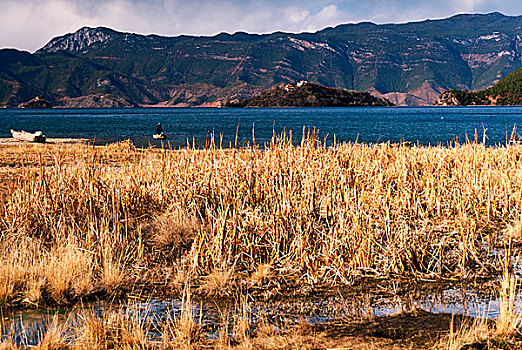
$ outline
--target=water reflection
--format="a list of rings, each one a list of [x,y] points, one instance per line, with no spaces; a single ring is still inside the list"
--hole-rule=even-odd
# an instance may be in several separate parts
[[[251,325],[260,320],[266,321],[277,327],[297,323],[304,319],[312,323],[321,323],[355,317],[376,316],[385,316],[419,309],[433,313],[446,313],[476,317],[497,318],[501,307],[499,297],[493,293],[454,287],[434,292],[424,292],[414,291],[397,295],[374,296],[370,294],[345,297],[341,295],[315,300],[283,300],[274,302],[252,301],[248,303],[248,317]],[[59,310],[55,309],[11,312],[2,314],[1,331],[2,340],[11,339],[17,344],[23,346],[35,345],[41,342],[47,329],[54,322],[71,327],[71,336],[74,337],[74,325],[82,324],[82,317],[87,314],[102,318],[114,313],[134,316],[150,326],[149,338],[153,340],[161,337],[161,325],[167,321],[180,319],[182,309],[182,301],[175,299],[153,299],[140,301],[130,300],[124,303],[114,304],[102,302],[79,306],[70,310]],[[241,305],[237,303],[217,303],[205,301],[194,302],[193,313],[195,318],[203,327],[206,338],[217,338],[224,319],[231,323],[241,312]],[[518,295],[515,304],[517,313],[522,313],[522,295]]]

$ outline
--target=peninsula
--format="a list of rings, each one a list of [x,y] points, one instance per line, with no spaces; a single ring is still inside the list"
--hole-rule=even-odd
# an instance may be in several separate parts
[[[253,97],[239,101],[226,103],[224,107],[339,107],[362,106],[393,106],[394,104],[384,98],[373,97],[369,92],[363,92],[349,91],[344,89],[325,87],[318,84],[301,81],[295,85],[288,84],[271,89]]]

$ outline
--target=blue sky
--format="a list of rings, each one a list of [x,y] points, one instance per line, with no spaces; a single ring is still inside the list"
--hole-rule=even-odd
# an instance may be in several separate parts
[[[294,32],[313,31],[343,23],[370,21],[377,23],[404,22],[448,17],[460,13],[486,13],[496,11],[509,15],[522,15],[522,6],[519,0],[299,0],[112,0],[0,0],[0,48],[11,47],[25,50],[34,51],[56,36],[75,31],[83,26],[105,26],[124,31],[148,34],[152,33],[171,36],[183,34],[200,35],[212,35],[222,32],[245,31],[255,33],[266,33],[280,30]]]

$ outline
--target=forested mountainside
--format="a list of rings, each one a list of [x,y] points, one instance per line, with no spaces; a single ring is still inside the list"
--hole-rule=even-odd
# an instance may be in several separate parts
[[[461,105],[503,105],[507,106],[512,105],[522,105],[522,69],[518,69],[505,77],[492,87],[478,91],[472,91],[458,90],[454,89],[444,92],[436,103],[436,105],[448,105],[452,106]]]

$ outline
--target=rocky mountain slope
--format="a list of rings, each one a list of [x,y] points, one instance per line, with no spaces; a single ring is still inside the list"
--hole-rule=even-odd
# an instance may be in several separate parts
[[[522,105],[522,68],[502,78],[498,83],[491,87],[480,91],[466,91],[453,89],[442,93],[435,105],[449,106],[470,105],[502,105],[507,106]]]
[[[402,24],[377,25],[370,23],[346,24],[312,33],[295,34],[279,32],[265,35],[238,33],[204,37],[182,36],[175,37],[147,36],[119,32],[106,28],[83,28],[74,33],[55,38],[34,54],[12,50],[0,50],[0,104],[13,106],[39,95],[49,99],[54,105],[77,106],[122,106],[155,105],[168,106],[211,105],[221,101],[239,100],[252,96],[279,84],[307,80],[326,86],[371,92],[378,96],[383,96],[398,104],[433,104],[441,92],[450,89],[480,90],[493,85],[510,72],[522,67],[522,16],[511,17],[493,13],[485,15],[460,15],[445,19]]]

